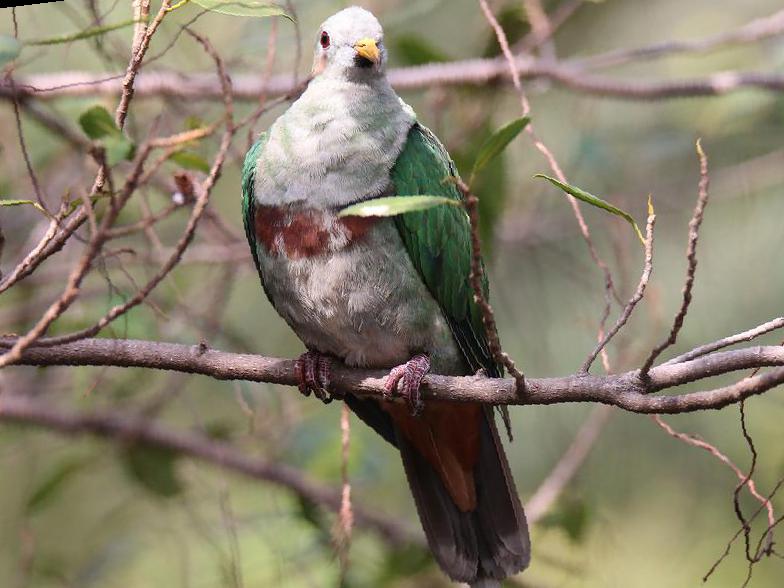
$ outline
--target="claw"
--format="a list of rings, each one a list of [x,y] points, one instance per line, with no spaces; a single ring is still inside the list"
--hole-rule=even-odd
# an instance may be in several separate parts
[[[299,371],[299,379],[298,388],[303,395],[307,397],[312,393],[326,405],[330,402],[337,396],[329,391],[330,384],[331,362],[330,357],[315,351],[308,351],[300,356],[296,362],[296,366]]]
[[[419,415],[425,406],[421,396],[421,383],[425,375],[429,372],[431,365],[429,357],[423,354],[418,354],[410,359],[407,363],[394,367],[387,377],[384,387],[384,396],[388,401],[398,394],[406,400],[413,416]]]

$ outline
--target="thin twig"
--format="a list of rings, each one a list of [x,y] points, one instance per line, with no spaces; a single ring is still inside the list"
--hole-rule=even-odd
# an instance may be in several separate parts
[[[150,10],[150,0],[133,0],[134,21],[136,21],[130,59],[122,83],[123,91],[115,115],[115,121],[120,130],[124,127],[130,103],[134,95],[134,84],[151,39],[167,12],[169,5],[169,0],[162,0],[160,9],[154,20],[148,25]]]
[[[696,348],[690,351],[665,362],[664,365],[668,365],[688,361],[724,348],[734,345],[738,343],[751,341],[758,337],[779,329],[784,328],[784,317],[779,317],[751,329],[716,341]]]
[[[754,43],[784,33],[784,9],[769,15],[752,21],[735,30],[721,33],[701,39],[682,41],[666,41],[639,48],[614,50],[601,54],[577,60],[577,65],[591,69],[599,68],[614,67],[634,61],[650,60],[683,53],[700,53],[732,45],[742,45]]]
[[[481,244],[479,236],[478,198],[472,194],[468,186],[461,180],[457,178],[457,185],[463,195],[471,227],[471,270],[469,278],[473,293],[474,299],[480,309],[481,314],[489,349],[493,358],[496,363],[505,367],[509,374],[513,376],[519,393],[523,393],[525,389],[525,376],[517,367],[509,355],[504,352],[501,345],[493,310],[488,301],[483,287],[484,265],[482,261]],[[505,416],[505,424],[509,418]]]
[[[33,343],[44,334],[52,323],[69,308],[79,294],[81,284],[107,237],[106,233],[118,216],[137,185],[142,169],[150,150],[149,144],[140,149],[135,160],[133,169],[126,182],[122,194],[116,197],[112,184],[111,173],[100,151],[92,151],[100,167],[92,188],[87,197],[92,198],[108,183],[110,188],[111,204],[101,223],[100,227],[90,240],[83,255],[68,276],[64,290],[58,299],[53,302],[33,327],[0,357],[0,368],[17,360],[25,348]],[[133,96],[135,79],[151,39],[165,15],[169,0],[162,0],[161,8],[152,23],[147,27],[146,22],[149,9],[149,0],[135,0],[134,9],[136,19],[143,22],[138,22],[131,56],[123,85],[123,91],[116,111],[115,122],[121,130],[124,126],[129,104]],[[73,218],[74,230],[89,217],[89,211],[82,207],[80,213]],[[43,257],[43,250],[38,256]]]
[[[696,144],[700,168],[700,177],[697,202],[691,219],[689,223],[689,235],[686,255],[687,259],[687,271],[682,293],[682,302],[673,322],[669,335],[664,341],[653,349],[643,364],[640,371],[642,378],[646,375],[651,367],[662,352],[675,343],[688,311],[692,298],[692,291],[695,278],[697,263],[696,250],[705,209],[709,198],[709,178],[707,157],[702,147],[699,139]]]
[[[712,565],[703,577],[703,582],[706,582],[730,553],[732,546],[737,539],[745,531],[742,525],[729,540],[723,552]],[[784,477],[777,482],[771,492],[767,495],[766,499],[770,502],[784,485]],[[756,518],[765,508],[765,504],[760,504],[756,510],[748,520],[748,522],[753,522]],[[774,527],[779,524],[784,520],[784,515],[775,521]],[[762,540],[766,535],[761,535]]]
[[[776,523],[772,504],[769,500],[764,502],[768,515],[768,527],[765,534],[766,538],[764,549],[757,549],[753,556],[751,552],[750,539],[751,527],[749,522],[743,514],[740,502],[740,493],[744,487],[748,486],[749,492],[759,500],[761,498],[754,487],[752,477],[756,468],[758,456],[753,440],[748,431],[745,410],[745,402],[741,401],[739,405],[741,430],[752,457],[748,473],[743,476],[735,489],[733,499],[735,513],[744,528],[744,537],[746,549],[746,557],[750,565],[758,562],[763,556],[772,552],[773,544],[773,528]]]
[[[57,213],[50,219],[48,228],[36,245],[15,267],[0,283],[0,294],[9,289],[25,276],[31,272],[37,259],[41,257],[43,252],[54,239],[57,234],[59,226],[67,214],[68,206],[67,202],[63,201]]]
[[[132,297],[123,303],[115,306],[92,326],[70,334],[50,339],[50,344],[61,344],[96,335],[107,325],[144,301],[147,297],[179,263],[184,252],[192,240],[197,226],[207,207],[212,189],[222,170],[233,137],[236,131],[233,120],[233,104],[229,79],[222,61],[207,39],[188,29],[189,34],[195,38],[215,60],[223,81],[225,108],[225,120],[226,128],[219,149],[209,173],[200,186],[199,193],[186,226],[173,251],[157,273]],[[106,240],[109,236],[108,227],[114,219],[107,215],[107,226],[101,230],[102,239]],[[125,193],[128,194],[132,188],[126,187]],[[0,367],[4,357],[0,355]],[[16,344],[12,350],[19,348]],[[10,357],[11,351],[6,354]]]
[[[736,465],[723,453],[713,445],[692,435],[677,432],[658,415],[651,415],[652,420],[669,435],[689,445],[700,448],[707,451],[732,470],[740,482],[736,489],[735,493],[736,509],[739,508],[737,501],[738,492],[746,485],[753,497],[767,510],[769,523],[773,524],[775,518],[772,504],[769,499],[761,495],[758,491],[754,482],[751,478],[752,468],[749,474],[745,473]],[[749,523],[739,514],[739,518],[745,526]]]
[[[13,76],[13,70],[9,69],[6,76],[6,80],[13,92],[12,101],[17,133],[19,143],[29,178],[38,203],[43,209],[48,211],[44,195],[39,183],[30,158],[23,132],[20,111],[20,98],[16,91]],[[18,38],[18,25],[16,13],[16,7],[12,7],[12,17],[14,34],[14,38]]]
[[[656,216],[650,198],[648,208],[648,215],[646,227],[645,254],[643,271],[634,294],[627,303],[615,324],[603,337],[581,367],[581,372],[587,373],[598,355],[605,350],[606,346],[628,321],[638,303],[642,300],[653,269],[653,251],[654,229]]]
[[[354,518],[351,495],[351,486],[348,472],[350,453],[350,417],[351,411],[345,402],[341,408],[340,428],[341,432],[341,478],[342,482],[340,506],[334,534],[335,544],[340,565],[341,586],[344,585],[348,573],[349,561],[349,556]]]
[[[600,256],[593,242],[589,228],[585,220],[577,200],[573,196],[566,194],[571,206],[581,234],[593,261],[602,273],[604,278],[605,294],[606,305],[600,325],[600,329],[604,329],[604,322],[609,315],[609,307],[613,296],[617,301],[621,301],[614,286],[612,275],[607,264]],[[521,106],[522,116],[529,116],[531,112],[530,103],[521,83],[520,74],[516,64],[516,60],[512,53],[505,33],[489,6],[486,0],[479,0],[480,7],[486,19],[494,31],[506,62],[508,71],[512,78],[513,84],[519,96]],[[529,122],[525,129],[535,147],[544,157],[555,176],[563,183],[568,183],[564,173],[551,150],[537,135],[533,124]]]

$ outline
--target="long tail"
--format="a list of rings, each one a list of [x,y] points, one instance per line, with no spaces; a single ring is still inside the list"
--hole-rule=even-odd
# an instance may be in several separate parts
[[[448,422],[435,422],[426,414],[418,419],[402,422],[398,415],[393,415],[397,440],[408,480],[430,548],[441,568],[454,580],[468,583],[476,587],[501,585],[497,582],[527,568],[530,558],[530,541],[525,517],[494,421],[491,408],[477,409],[476,434],[472,436],[470,422],[466,428],[453,418]],[[458,467],[450,464],[449,448],[444,444],[459,445],[455,451],[464,457],[459,459],[463,465],[469,460],[473,468],[461,475]],[[410,433],[411,426],[427,430],[436,455],[423,448],[421,439]]]

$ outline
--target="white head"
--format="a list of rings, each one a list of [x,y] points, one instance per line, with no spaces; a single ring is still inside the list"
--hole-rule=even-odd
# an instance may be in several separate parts
[[[383,43],[383,29],[373,14],[362,8],[354,6],[345,9],[328,18],[321,26],[316,43],[313,71],[314,75],[324,74],[330,76],[348,77],[349,79],[358,80],[373,78],[383,73],[386,63],[386,50]]]

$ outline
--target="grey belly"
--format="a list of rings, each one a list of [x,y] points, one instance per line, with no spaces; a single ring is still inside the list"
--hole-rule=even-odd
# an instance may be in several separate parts
[[[283,256],[270,256],[260,251],[260,263],[263,281],[274,306],[308,348],[340,357],[347,365],[385,368],[404,363],[416,353],[427,353],[431,358],[434,372],[446,374],[466,374],[464,363],[439,306],[427,289],[410,260],[392,220],[384,220],[376,225],[362,240],[340,250],[302,259],[289,259]]]

